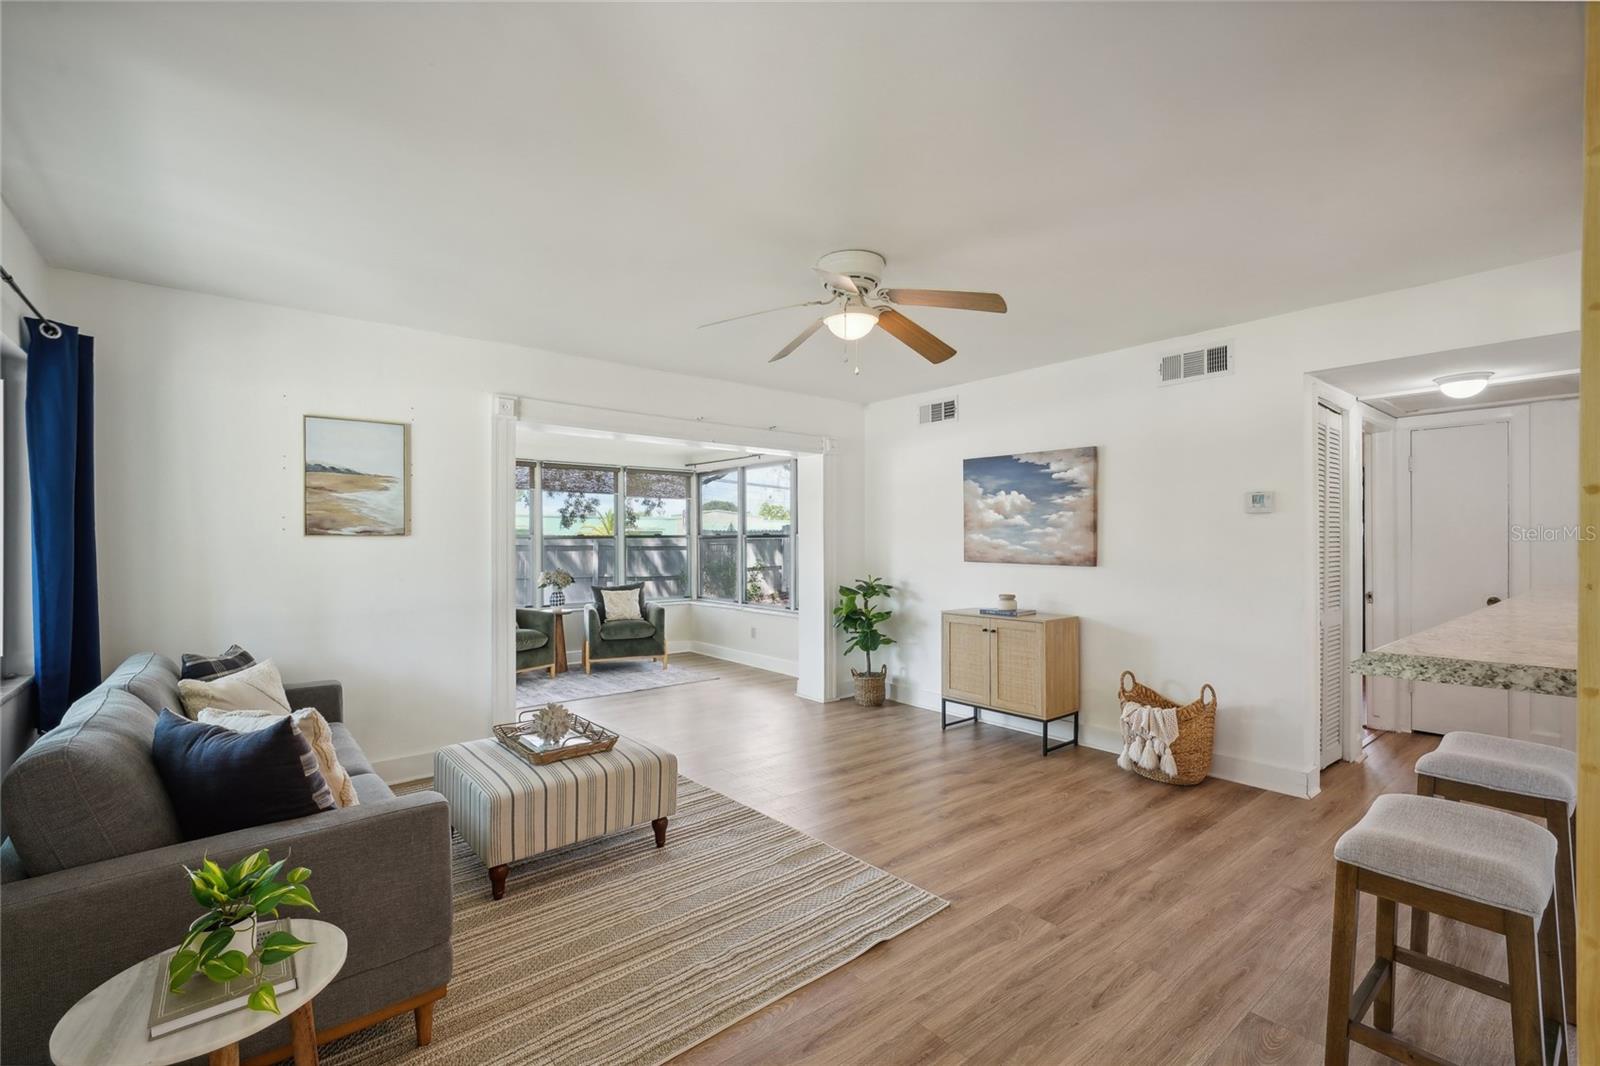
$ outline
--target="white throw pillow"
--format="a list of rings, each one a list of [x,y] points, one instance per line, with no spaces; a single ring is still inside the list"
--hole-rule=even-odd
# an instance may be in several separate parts
[[[278,670],[273,660],[267,659],[235,672],[208,680],[180,680],[178,686],[184,713],[193,720],[204,707],[222,710],[248,710],[261,709],[274,710],[280,714],[289,714],[292,710]]]
[[[336,803],[341,808],[357,805],[359,800],[351,778],[338,759],[330,726],[316,709],[307,708],[294,711],[292,717],[296,728],[309,744]],[[252,732],[269,727],[283,716],[283,712],[268,710],[228,710],[205,708],[198,712],[197,720],[202,723],[218,725],[236,732]]]
[[[616,590],[600,589],[600,593],[603,598],[605,621],[619,620],[641,619],[640,589],[635,588]]]

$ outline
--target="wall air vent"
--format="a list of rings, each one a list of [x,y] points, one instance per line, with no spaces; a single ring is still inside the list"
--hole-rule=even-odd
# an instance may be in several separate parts
[[[1231,372],[1233,364],[1229,347],[1225,344],[1162,357],[1159,363],[1160,382],[1164,385],[1178,383]]]
[[[957,399],[951,399],[925,404],[919,406],[919,424],[936,423],[957,420]]]

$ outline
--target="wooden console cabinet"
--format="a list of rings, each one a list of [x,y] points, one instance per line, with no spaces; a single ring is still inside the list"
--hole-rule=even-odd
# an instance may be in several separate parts
[[[945,611],[942,617],[942,672],[941,729],[979,719],[984,709],[1040,720],[1043,753],[1077,743],[1079,700],[1079,621],[1077,617],[1042,613],[1014,618],[985,615],[976,609]],[[1048,735],[1048,723],[1067,717],[1074,718],[1074,739],[1051,745]],[[948,703],[970,706],[974,713],[968,718],[948,720],[945,713]]]

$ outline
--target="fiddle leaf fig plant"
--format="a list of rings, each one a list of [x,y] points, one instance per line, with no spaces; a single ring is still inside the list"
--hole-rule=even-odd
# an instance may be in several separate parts
[[[892,610],[874,604],[874,599],[886,599],[894,590],[894,586],[870,575],[851,586],[840,586],[838,590],[840,599],[832,611],[834,627],[848,634],[845,652],[862,651],[865,655],[868,675],[873,673],[872,654],[881,648],[895,644],[895,640],[880,630],[879,626],[893,616]]]
[[[280,962],[311,944],[286,931],[274,931],[255,944],[255,924],[260,917],[276,918],[280,908],[294,906],[318,910],[305,883],[312,872],[303,866],[284,871],[286,860],[273,862],[265,848],[225,869],[207,857],[194,871],[184,866],[194,900],[207,910],[192,923],[168,966],[169,988],[176,994],[197,974],[219,984],[250,974],[260,975],[264,967]],[[272,983],[260,980],[247,1001],[251,1010],[279,1013]],[[236,935],[254,947],[249,952],[235,948]]]

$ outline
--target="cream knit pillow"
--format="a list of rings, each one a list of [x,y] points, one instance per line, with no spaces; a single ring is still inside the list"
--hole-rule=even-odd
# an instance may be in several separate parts
[[[350,776],[339,761],[329,725],[316,709],[304,708],[293,712],[292,717],[296,728],[309,744],[338,807],[342,808],[357,805],[359,800]],[[228,710],[205,708],[198,712],[197,720],[202,723],[218,725],[236,732],[251,732],[270,727],[283,716],[283,712],[267,710]]]
[[[607,589],[598,590],[603,599],[604,607],[605,621],[620,620],[641,619],[640,600],[640,590],[634,587],[615,590]]]
[[[202,709],[209,708],[221,710],[248,710],[265,709],[288,715],[292,710],[277,667],[271,659],[266,659],[238,671],[208,680],[180,680],[178,684],[184,714],[193,719]]]

